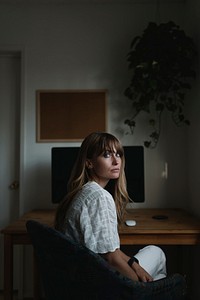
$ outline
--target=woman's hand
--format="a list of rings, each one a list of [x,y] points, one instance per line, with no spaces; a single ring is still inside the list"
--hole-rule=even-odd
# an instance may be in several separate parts
[[[133,263],[131,267],[129,266],[128,261],[130,258],[130,257],[123,253],[120,249],[117,249],[113,252],[109,252],[101,255],[108,261],[108,263],[122,274],[127,277],[133,280],[133,281],[137,281],[148,282],[153,281],[153,279],[148,272],[145,271],[138,263],[134,262]]]
[[[153,281],[153,279],[150,274],[143,269],[138,263],[135,262],[132,264],[132,268],[138,277],[139,281],[145,282],[149,282]]]
[[[130,259],[130,257],[126,256],[120,249],[116,249],[114,252],[110,252],[103,254],[100,255],[103,257],[107,260],[108,263],[120,273],[125,276],[133,280],[134,281],[139,281],[139,279],[136,273],[132,267],[131,269],[127,262],[128,258]]]

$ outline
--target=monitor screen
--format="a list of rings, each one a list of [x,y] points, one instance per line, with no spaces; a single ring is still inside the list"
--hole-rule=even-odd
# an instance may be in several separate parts
[[[80,147],[53,147],[51,155],[51,164],[52,200],[53,203],[59,203],[67,193],[67,183],[69,179],[71,172],[73,166],[77,156]],[[125,170],[127,182],[127,188],[130,198],[135,202],[145,202],[144,181],[144,151],[143,146],[124,146],[125,158],[126,162],[125,166]]]

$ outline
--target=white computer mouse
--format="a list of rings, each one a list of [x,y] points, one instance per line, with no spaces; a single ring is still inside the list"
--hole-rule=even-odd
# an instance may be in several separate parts
[[[136,221],[134,220],[126,220],[125,223],[127,226],[135,226],[136,225]]]

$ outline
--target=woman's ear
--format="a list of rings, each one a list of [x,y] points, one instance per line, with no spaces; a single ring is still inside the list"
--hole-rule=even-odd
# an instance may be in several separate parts
[[[93,167],[93,165],[91,161],[90,160],[86,160],[86,166],[88,169],[92,169]]]

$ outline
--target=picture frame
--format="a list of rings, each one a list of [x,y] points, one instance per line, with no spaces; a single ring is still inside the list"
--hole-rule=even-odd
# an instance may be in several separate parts
[[[96,131],[107,131],[107,92],[106,88],[101,90],[36,90],[36,97],[37,104],[36,109],[36,122],[37,126],[36,131],[37,132],[36,137],[37,142],[58,142],[81,141],[90,133]]]

